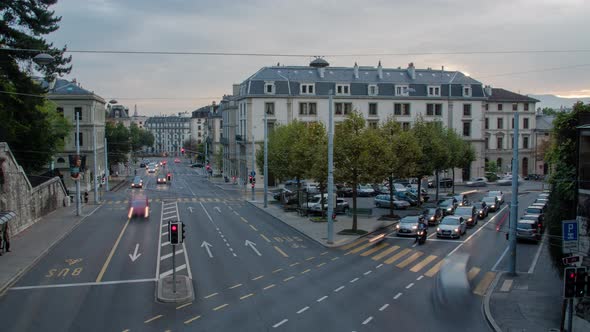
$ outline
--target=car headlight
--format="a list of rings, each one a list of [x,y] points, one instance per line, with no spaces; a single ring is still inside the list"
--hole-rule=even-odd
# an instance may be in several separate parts
[[[495,208],[496,207],[494,203],[493,205],[492,203],[491,208]]]
[[[468,218],[469,223],[470,222],[473,221],[473,218]]]
[[[435,219],[435,217],[433,216],[429,219],[432,221],[436,220]]]
[[[440,232],[441,230],[439,226],[437,229],[437,232]]]
[[[457,228],[453,231],[458,232],[459,232],[459,229]]]
[[[483,210],[479,210],[479,214],[483,214],[485,212]]]
[[[411,229],[415,229],[419,228],[415,225],[411,227],[413,228]]]
[[[450,207],[446,209],[448,210],[446,211],[452,211],[452,207]]]
[[[397,227],[395,228],[400,229],[400,225],[399,224],[395,226]]]

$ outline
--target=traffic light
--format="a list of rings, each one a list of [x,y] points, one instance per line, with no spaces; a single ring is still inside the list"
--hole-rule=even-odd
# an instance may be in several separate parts
[[[576,268],[574,267],[567,267],[564,271],[564,298],[573,298],[576,294]]]
[[[575,297],[579,298],[580,297],[584,297],[586,294],[586,286],[587,272],[586,267],[579,267],[578,269],[577,267],[575,286]]]
[[[174,245],[181,243],[179,235],[181,226],[181,223],[177,222],[171,222],[169,225],[169,242]]]
[[[250,174],[249,179],[249,183],[252,183],[253,179],[253,178]]]
[[[181,152],[184,156],[185,153],[185,149],[183,148],[181,148]]]
[[[252,177],[252,183],[255,183],[256,182],[256,178],[254,177]]]
[[[181,229],[182,233],[181,242],[184,242],[184,240],[186,237],[185,233],[186,231],[186,227],[184,223],[185,222],[181,222]]]

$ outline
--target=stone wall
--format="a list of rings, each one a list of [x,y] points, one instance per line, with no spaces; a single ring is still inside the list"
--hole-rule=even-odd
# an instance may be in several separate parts
[[[54,177],[35,187],[32,187],[24,171],[14,158],[7,144],[0,141],[0,169],[3,181],[0,181],[0,210],[7,211],[12,211],[16,213],[16,218],[10,222],[12,235],[17,234],[36,222],[43,216],[59,208],[69,204],[69,200],[66,199],[66,191],[59,177]]]

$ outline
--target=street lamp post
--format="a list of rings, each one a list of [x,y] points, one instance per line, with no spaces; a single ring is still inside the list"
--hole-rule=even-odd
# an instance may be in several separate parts
[[[263,168],[264,182],[264,208],[268,208],[268,151],[268,125],[267,112],[265,109],[264,116],[264,164]]]
[[[333,221],[332,217],[334,209],[334,197],[333,188],[334,184],[333,171],[333,137],[334,133],[333,112],[333,91],[329,89],[329,106],[328,141],[328,196],[327,219],[327,244],[333,244]]]
[[[252,180],[251,189],[252,201],[256,201],[255,194],[255,148],[255,144],[254,137],[252,134],[252,168],[251,172]]]
[[[74,114],[76,122],[76,133],[75,137],[76,153],[77,158],[80,158],[80,154],[79,127],[80,114],[76,112],[74,112]],[[76,215],[80,217],[81,211],[80,182],[80,178],[79,178],[75,180],[76,188]]]
[[[108,150],[107,143],[106,132],[105,130],[104,145],[104,149],[105,169],[105,191],[109,191],[109,179],[110,173],[109,175],[108,158]],[[109,106],[117,103],[117,100],[111,99],[108,103]]]
[[[512,173],[512,193],[510,211],[509,244],[510,261],[509,272],[512,276],[516,274],[516,235],[518,207],[518,197],[519,161],[518,163],[519,153],[519,112],[515,112],[514,115],[513,148]]]

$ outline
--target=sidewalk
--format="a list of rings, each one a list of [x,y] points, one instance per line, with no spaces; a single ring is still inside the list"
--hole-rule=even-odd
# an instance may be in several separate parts
[[[2,294],[38,261],[55,245],[66,236],[86,217],[90,215],[101,205],[83,204],[81,216],[76,216],[75,203],[67,207],[58,209],[43,217],[39,221],[20,233],[11,238],[11,252],[4,253],[0,258],[0,294]]]
[[[521,273],[513,277],[506,272],[498,273],[495,280],[490,286],[484,298],[484,314],[494,331],[559,331],[561,321],[562,299],[562,282],[557,271],[553,267],[545,243],[533,274]],[[590,327],[586,321],[574,317],[574,331],[588,331]]]
[[[268,207],[264,209],[262,195],[258,194],[256,201],[246,200],[247,202],[272,216],[326,247],[337,247],[352,242],[360,237],[359,235],[340,235],[337,233],[344,229],[350,229],[352,226],[352,217],[347,216],[342,214],[338,214],[334,223],[334,244],[327,244],[327,222],[312,222],[309,217],[300,217],[297,212],[285,212],[279,203],[271,199],[268,200]],[[374,231],[380,226],[389,226],[397,223],[399,221],[383,221],[377,220],[380,215],[369,217],[371,218],[358,216],[357,221],[359,230],[364,230],[370,233]]]

